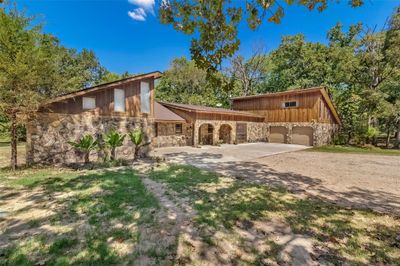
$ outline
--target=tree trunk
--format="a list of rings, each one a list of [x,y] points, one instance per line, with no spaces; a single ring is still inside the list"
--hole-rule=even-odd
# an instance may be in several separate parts
[[[13,171],[15,171],[17,167],[17,120],[16,113],[12,113],[11,116],[11,167]]]
[[[115,160],[116,158],[116,148],[114,147],[112,147],[111,152],[111,160]]]
[[[387,132],[386,144],[386,148],[389,148],[390,144],[390,129],[388,129]]]
[[[137,160],[139,156],[139,155],[140,146],[139,145],[135,145],[134,154],[134,160]]]
[[[400,148],[400,122],[399,120],[398,125],[397,131],[396,142],[396,148]]]
[[[89,157],[90,155],[90,151],[86,152],[85,151],[84,160],[85,164],[88,164],[90,161]]]

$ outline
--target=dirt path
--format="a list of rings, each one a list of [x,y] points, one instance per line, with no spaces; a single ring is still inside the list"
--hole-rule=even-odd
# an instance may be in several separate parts
[[[162,184],[149,179],[143,176],[143,181],[148,191],[154,194],[159,200],[161,207],[156,219],[157,228],[150,224],[141,228],[141,239],[138,244],[139,252],[138,265],[153,265],[157,263],[166,264],[170,263],[204,265],[232,265],[238,262],[255,261],[251,249],[245,247],[251,247],[261,254],[271,251],[268,241],[272,241],[277,245],[279,250],[274,259],[264,259],[263,263],[270,265],[277,265],[277,260],[280,265],[318,265],[311,256],[314,252],[312,239],[307,236],[292,233],[291,228],[278,218],[267,221],[238,222],[231,231],[220,228],[216,231],[208,228],[199,228],[195,226],[194,221],[196,213],[190,206],[187,200],[181,198]],[[162,261],[155,261],[149,254],[150,249],[159,252],[168,249],[171,255]],[[171,258],[174,253],[176,258]],[[204,240],[209,239],[210,243]]]

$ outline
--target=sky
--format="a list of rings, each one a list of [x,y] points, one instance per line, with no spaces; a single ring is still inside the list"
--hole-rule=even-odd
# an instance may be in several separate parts
[[[119,0],[21,0],[17,2],[19,8],[24,8],[29,15],[39,15],[39,20],[45,23],[44,30],[58,37],[64,46],[80,50],[84,48],[93,50],[101,62],[108,70],[118,73],[122,73],[126,71],[130,73],[144,73],[157,70],[162,71],[166,70],[173,58],[184,56],[190,59],[190,41],[192,37],[176,31],[169,25],[160,24],[157,17],[157,6],[162,0]],[[244,23],[239,26],[239,36],[241,43],[239,54],[248,57],[261,42],[269,52],[279,45],[282,36],[303,33],[308,41],[326,43],[326,32],[338,22],[342,22],[345,28],[358,22],[380,29],[396,7],[400,5],[400,0],[365,0],[365,4],[359,8],[352,8],[347,4],[349,0],[341,0],[339,4],[332,0],[327,10],[321,13],[314,11],[310,12],[303,6],[291,6],[285,9],[285,16],[279,25],[265,22],[255,31],[248,29]],[[232,0],[238,2],[243,0]]]

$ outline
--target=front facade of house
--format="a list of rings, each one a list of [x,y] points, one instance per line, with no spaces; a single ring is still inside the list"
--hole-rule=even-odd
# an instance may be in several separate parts
[[[234,110],[246,111],[265,117],[267,135],[266,137],[269,142],[298,144],[310,146],[319,146],[331,143],[333,134],[337,131],[341,123],[338,115],[329,96],[324,88],[319,87],[307,89],[274,93],[252,96],[239,97],[232,99],[232,105]]]
[[[152,72],[93,87],[58,97],[42,105],[38,111],[35,119],[27,124],[27,163],[67,164],[83,162],[83,157],[67,142],[76,141],[88,133],[101,141],[103,135],[113,128],[123,135],[139,127],[145,133],[144,141],[152,144],[145,147],[144,154],[154,147],[213,145],[225,143],[232,144],[263,141],[309,145],[321,145],[329,143],[333,134],[340,124],[339,118],[325,90],[320,88],[244,97],[233,98],[233,110],[184,104],[155,102],[154,97],[154,81],[161,76],[161,72]],[[117,157],[123,159],[133,159],[133,145],[126,137],[123,146],[117,149]],[[101,150],[91,152],[90,159],[96,160],[104,157]]]

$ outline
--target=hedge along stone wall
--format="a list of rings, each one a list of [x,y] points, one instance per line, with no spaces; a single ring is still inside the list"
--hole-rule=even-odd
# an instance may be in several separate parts
[[[319,146],[326,145],[332,143],[334,134],[339,130],[339,126],[335,124],[324,123],[302,122],[297,123],[289,122],[282,122],[280,123],[266,123],[266,129],[267,135],[266,133],[267,140],[269,139],[270,129],[271,126],[279,126],[286,127],[288,132],[286,137],[288,145],[292,143],[292,132],[294,127],[311,127],[313,130],[313,146]]]
[[[151,139],[154,129],[154,122],[150,119],[126,117],[109,117],[86,113],[77,115],[48,113],[37,113],[36,119],[27,124],[27,163],[62,164],[80,163],[83,162],[83,156],[70,145],[67,141],[76,141],[84,135],[89,134],[97,138],[108,132],[110,129],[115,129],[122,134],[126,134],[136,128],[142,128],[145,134],[144,142],[148,143]],[[126,136],[122,147],[117,147],[117,158],[126,159],[133,159],[133,152],[134,146],[131,142],[128,136]],[[90,155],[91,161],[102,160],[97,151],[92,151]],[[151,148],[151,144],[142,148],[142,153],[147,153]]]
[[[175,131],[175,127],[177,123],[166,123],[157,123],[157,136],[152,139],[153,147],[159,147],[182,146],[189,146],[193,145],[193,125],[186,123],[182,123],[182,133],[178,135]]]

